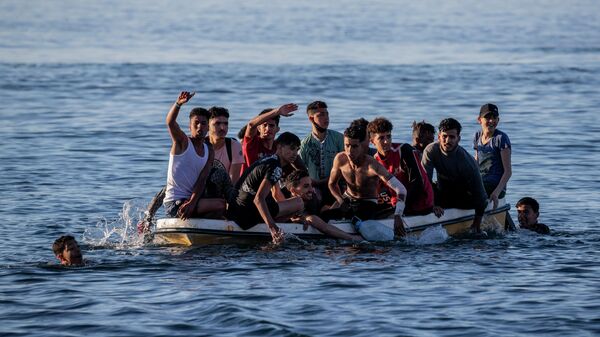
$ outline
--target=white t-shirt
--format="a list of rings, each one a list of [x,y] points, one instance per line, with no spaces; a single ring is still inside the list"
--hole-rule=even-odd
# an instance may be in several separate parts
[[[226,146],[225,144],[219,149],[215,151],[215,159],[219,160],[223,164],[229,174],[230,170],[232,164],[243,164],[245,161],[242,151],[241,144],[237,140],[232,138],[231,141],[231,154],[232,160],[230,161],[228,157]]]

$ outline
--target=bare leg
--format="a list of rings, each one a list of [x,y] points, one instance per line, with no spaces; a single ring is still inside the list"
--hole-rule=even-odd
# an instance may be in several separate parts
[[[199,200],[195,213],[199,215],[207,215],[209,212],[211,218],[216,217],[216,218],[221,217],[224,213],[226,209],[226,203],[224,199],[214,198],[203,198]]]
[[[330,225],[322,220],[319,216],[309,215],[306,218],[310,225],[317,229],[323,233],[335,238],[351,241],[361,241],[363,240],[362,236],[358,235],[349,234],[341,230],[334,226]]]
[[[288,217],[292,215],[297,212],[301,211],[304,207],[304,203],[300,197],[294,197],[280,201],[278,201],[279,211],[276,218],[281,218]]]

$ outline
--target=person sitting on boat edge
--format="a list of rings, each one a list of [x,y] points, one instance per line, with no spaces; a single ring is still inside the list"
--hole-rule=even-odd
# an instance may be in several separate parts
[[[344,148],[343,141],[343,135],[336,131],[329,129],[329,113],[327,104],[322,101],[315,101],[307,105],[306,111],[312,128],[310,133],[301,141],[299,155],[306,166],[311,179],[313,180],[313,184],[321,195],[321,200],[327,204],[331,204],[335,201],[329,191],[328,182],[334,158],[338,152],[342,152]]]
[[[478,120],[482,130],[476,132],[474,137],[473,144],[475,152],[475,160],[478,162],[481,175],[486,192],[493,203],[493,208],[496,209],[498,205],[498,199],[504,198],[508,181],[512,175],[511,160],[511,144],[508,135],[496,128],[499,122],[499,116],[498,107],[490,103],[486,103],[480,109]]]
[[[374,157],[379,162],[405,186],[407,190],[406,199],[406,206],[404,210],[404,215],[424,215],[432,212],[433,204],[433,191],[429,180],[427,174],[421,164],[420,157],[417,150],[407,143],[392,143],[392,135],[393,125],[387,118],[379,117],[370,122],[368,126],[368,130],[371,143],[376,147],[377,151]],[[379,191],[380,202],[389,204],[395,206],[397,199],[393,191],[392,191],[380,182]]]
[[[413,121],[412,128],[412,145],[418,152],[420,159],[424,150],[428,145],[434,142],[435,132],[435,127],[428,123],[427,124],[424,120],[420,122]]]
[[[300,214],[294,216],[290,219],[295,222],[300,222],[305,224],[305,231],[308,224],[321,232],[334,238],[352,241],[363,241],[362,236],[347,233],[329,224],[319,217],[322,208],[322,204],[315,192],[312,179],[306,170],[295,170],[286,177],[286,185],[292,196],[301,197],[304,204],[304,211]]]
[[[54,254],[61,264],[65,266],[80,266],[84,265],[84,263],[80,248],[77,242],[73,236],[69,235],[63,235],[54,241],[52,248]]]
[[[301,197],[294,197],[278,201],[274,199],[271,192],[274,186],[279,183],[283,173],[282,168],[292,163],[297,158],[300,141],[297,136],[289,132],[284,132],[277,139],[275,143],[276,151],[274,155],[264,157],[256,161],[244,171],[237,184],[238,195],[234,202],[229,205],[228,212],[228,217],[239,225],[242,229],[247,230],[259,223],[264,222],[270,230],[274,243],[283,242],[283,233],[276,224],[276,219],[287,218],[303,209],[303,203]]]
[[[395,233],[401,237],[405,234],[402,216],[405,204],[406,189],[396,177],[387,171],[385,167],[367,153],[367,149],[364,144],[367,137],[367,126],[363,123],[354,123],[344,131],[344,151],[336,155],[329,181],[329,188],[336,201],[332,208],[322,213],[322,218],[326,220],[343,218],[350,219],[355,216],[362,220],[386,218],[393,213]],[[388,204],[378,204],[377,189],[379,180],[383,181],[398,196],[395,210]],[[346,191],[342,194],[338,182],[343,178],[347,185]]]
[[[550,234],[550,230],[548,226],[542,223],[538,223],[539,211],[539,204],[534,198],[528,197],[524,197],[517,202],[516,205],[519,223],[521,228],[527,229],[536,232],[540,234]]]
[[[214,156],[212,146],[205,141],[210,114],[206,109],[197,107],[190,111],[189,117],[191,137],[188,137],[182,130],[176,120],[182,105],[186,104],[195,94],[183,91],[170,109],[166,118],[166,123],[172,140],[167,177],[167,183],[163,205],[168,216],[181,218],[200,217],[205,213],[224,212],[226,204],[224,199],[212,198],[200,198],[205,188],[207,179],[211,169]]]
[[[227,108],[213,106],[208,110],[210,113],[208,138],[214,149],[215,153],[215,159],[221,162],[228,173],[231,181],[235,185],[241,174],[241,170],[242,166],[245,161],[242,150],[241,144],[234,138],[227,137],[229,125],[229,112]]]
[[[437,217],[443,216],[444,208],[475,209],[475,216],[473,220],[472,229],[479,233],[481,223],[487,204],[487,197],[480,174],[478,166],[474,159],[464,148],[459,145],[461,131],[462,127],[458,121],[452,118],[446,118],[440,122],[438,129],[438,141],[428,145],[423,153],[422,164],[426,171],[429,179],[434,187],[434,211]],[[433,185],[433,172],[435,168],[437,175],[437,183]]]

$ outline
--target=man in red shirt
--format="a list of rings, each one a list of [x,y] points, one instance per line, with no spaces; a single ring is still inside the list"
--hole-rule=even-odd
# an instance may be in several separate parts
[[[393,126],[391,122],[384,118],[377,118],[369,123],[368,128],[371,143],[376,147],[377,151],[374,157],[378,161],[404,185],[407,190],[405,215],[422,215],[430,213],[433,207],[433,191],[425,170],[421,164],[420,157],[418,151],[409,144],[405,143],[404,144],[392,143],[392,136],[391,134]],[[385,202],[395,205],[397,199],[393,191],[389,190],[388,186],[380,185],[380,199]]]

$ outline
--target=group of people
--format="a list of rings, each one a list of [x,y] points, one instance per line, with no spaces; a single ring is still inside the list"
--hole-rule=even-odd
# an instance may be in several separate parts
[[[393,124],[387,119],[380,117],[369,122],[363,118],[354,120],[342,134],[329,128],[329,111],[326,102],[315,100],[305,108],[312,131],[302,140],[289,131],[278,135],[281,118],[292,116],[299,106],[292,103],[264,110],[245,125],[238,135],[241,141],[227,137],[229,112],[223,107],[193,108],[190,113],[190,136],[186,135],[176,122],[180,109],[195,93],[182,92],[167,114],[167,125],[172,139],[164,206],[169,217],[224,217],[234,221],[243,229],[249,229],[259,223],[266,223],[275,242],[282,241],[282,233],[275,222],[295,221],[310,225],[331,236],[347,240],[360,239],[328,225],[328,220],[357,217],[362,220],[393,217],[396,235],[404,235],[402,215],[424,215],[432,212],[441,217],[445,208],[475,209],[474,230],[478,232],[489,199],[497,207],[499,199],[503,198],[511,175],[511,145],[508,136],[498,129],[499,115],[497,106],[490,103],[482,105],[478,118],[481,128],[473,139],[474,157],[459,145],[462,127],[456,119],[448,118],[441,121],[438,130],[438,142],[434,143],[435,127],[423,121],[413,124],[413,144],[394,143],[392,139]],[[438,181],[432,181],[434,170]]]
[[[362,240],[362,236],[347,233],[329,224],[329,220],[356,217],[363,220],[393,217],[395,234],[402,237],[405,233],[402,217],[406,215],[424,215],[432,212],[441,217],[445,208],[475,209],[473,229],[479,232],[483,214],[490,199],[496,209],[504,195],[511,173],[511,144],[507,135],[498,129],[499,113],[496,105],[489,103],[482,106],[477,119],[481,127],[473,139],[474,157],[459,145],[462,128],[460,123],[452,118],[443,119],[439,124],[436,143],[434,126],[423,121],[413,123],[412,144],[392,142],[393,123],[381,116],[369,122],[363,118],[354,120],[342,134],[329,128],[329,111],[326,102],[315,100],[305,108],[312,131],[301,140],[292,132],[284,132],[277,136],[281,117],[290,117],[299,107],[292,103],[264,110],[245,125],[238,135],[239,141],[228,137],[229,111],[224,107],[192,108],[189,114],[189,136],[182,130],[177,121],[180,110],[195,94],[182,91],[167,114],[166,123],[172,140],[166,186],[155,198],[154,204],[163,206],[168,217],[226,218],[234,221],[245,231],[261,222],[268,226],[274,242],[282,242],[283,234],[275,222],[300,222],[333,237],[346,240]],[[538,223],[539,205],[535,199],[526,197],[519,200],[516,205],[520,227],[540,233],[550,233],[546,225]],[[63,265],[83,264],[79,247],[73,236],[62,236],[52,245],[55,255]],[[438,179],[432,179],[435,170]]]

